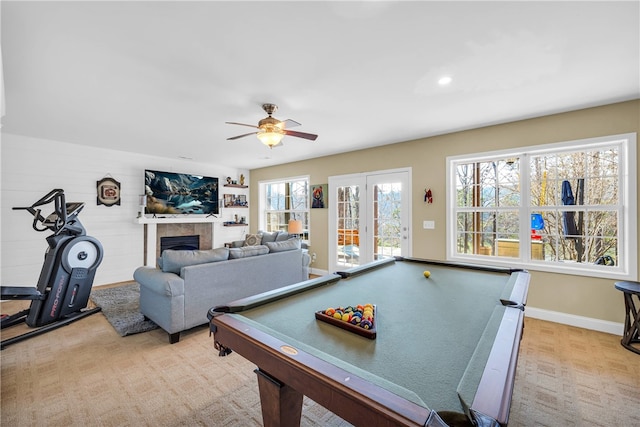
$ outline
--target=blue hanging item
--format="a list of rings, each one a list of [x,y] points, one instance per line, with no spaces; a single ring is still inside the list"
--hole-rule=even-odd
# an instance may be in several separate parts
[[[570,239],[577,239],[578,232],[575,220],[575,211],[564,211],[563,214],[563,227],[565,238]],[[570,182],[566,180],[562,182],[562,191],[561,198],[564,205],[575,205],[575,199]]]
[[[538,241],[542,240],[542,236],[537,233],[544,228],[544,220],[541,214],[531,214],[531,240],[535,240]]]
[[[544,228],[544,220],[541,214],[533,213],[535,214],[531,214],[531,229],[534,230],[540,230]]]

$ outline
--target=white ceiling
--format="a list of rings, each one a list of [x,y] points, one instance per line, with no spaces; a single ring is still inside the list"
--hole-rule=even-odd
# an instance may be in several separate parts
[[[640,2],[520,2],[414,2],[400,1],[336,2],[208,1],[186,2],[22,2],[1,1],[2,53],[6,102],[2,132],[175,158],[179,157],[249,169],[609,103],[640,98]],[[315,142],[285,136],[284,146],[269,150],[253,136],[229,142],[226,138],[252,131],[248,128],[225,124],[225,120],[253,124],[265,117],[262,103],[275,103],[280,107],[274,117],[302,122],[295,130],[319,134]],[[447,74],[454,80],[447,86],[438,86],[438,79]]]

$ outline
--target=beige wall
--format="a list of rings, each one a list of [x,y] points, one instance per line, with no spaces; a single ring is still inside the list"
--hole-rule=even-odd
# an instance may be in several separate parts
[[[309,174],[312,184],[328,183],[328,176],[405,167],[412,167],[413,209],[412,216],[413,244],[412,253],[414,257],[445,260],[445,223],[446,219],[445,190],[446,156],[566,141],[623,133],[640,132],[640,100],[626,102],[460,132],[277,166],[251,170],[252,187],[250,196],[251,218],[258,219],[258,181]],[[532,279],[529,294],[528,305],[532,307],[615,322],[622,322],[624,318],[622,294],[614,289],[613,280],[531,271]],[[328,226],[327,209],[311,209],[311,251],[318,255],[314,268],[327,269],[327,239],[313,236],[326,236]],[[425,205],[422,201],[425,187],[432,188],[434,203]],[[435,230],[423,230],[422,221],[426,219],[435,220]]]

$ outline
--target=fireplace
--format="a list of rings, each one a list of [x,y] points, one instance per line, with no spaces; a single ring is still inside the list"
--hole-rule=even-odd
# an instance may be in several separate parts
[[[196,250],[200,249],[200,235],[185,235],[183,236],[169,236],[160,238],[160,254],[162,254],[165,250],[169,249],[174,250]]]
[[[162,240],[167,237],[173,237],[198,236],[198,244],[188,243],[186,245],[183,243],[178,244],[184,246],[188,245],[193,246],[197,249],[205,250],[213,248],[213,233],[212,222],[206,223],[157,223],[145,224],[144,236],[145,242],[145,265],[154,266],[161,253]]]

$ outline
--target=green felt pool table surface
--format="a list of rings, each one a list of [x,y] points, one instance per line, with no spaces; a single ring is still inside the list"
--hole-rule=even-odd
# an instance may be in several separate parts
[[[503,424],[508,420],[508,412],[529,278],[527,272],[504,269],[478,269],[465,266],[408,259],[391,259],[350,270],[338,277],[332,275],[232,303],[217,310],[227,314],[213,317],[212,328],[219,321],[236,321],[311,357],[322,361],[406,401],[429,413],[464,413],[473,418],[479,410],[488,411],[481,403],[474,405],[474,399],[487,400],[494,413],[484,415]],[[370,339],[316,319],[314,314],[329,307],[354,306],[367,303],[376,304],[376,339]],[[497,369],[498,382],[506,381],[501,390],[485,391],[480,385],[484,376],[494,375]],[[220,331],[215,334],[224,347],[225,332]],[[432,274],[427,279],[422,273],[427,269]],[[271,369],[265,371],[281,380]],[[296,390],[308,396],[309,390]],[[283,358],[297,357],[284,353]],[[477,396],[488,392],[493,396]]]

